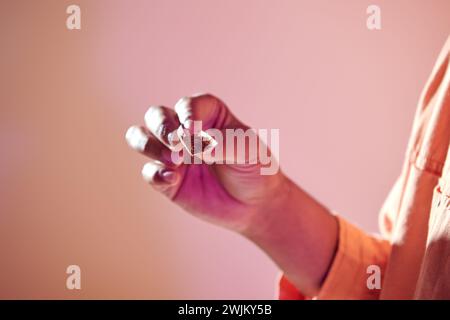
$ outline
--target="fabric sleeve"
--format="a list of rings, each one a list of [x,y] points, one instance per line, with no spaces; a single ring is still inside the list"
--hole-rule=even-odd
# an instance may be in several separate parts
[[[378,299],[381,289],[377,284],[376,276],[380,277],[378,283],[382,284],[382,276],[387,263],[390,252],[391,246],[387,240],[383,240],[371,235],[365,233],[342,218],[338,216],[339,230],[339,238],[338,247],[335,256],[317,297],[306,297],[290,283],[286,277],[282,275],[278,283],[278,298],[283,300],[302,299]],[[376,270],[380,270],[379,274]]]

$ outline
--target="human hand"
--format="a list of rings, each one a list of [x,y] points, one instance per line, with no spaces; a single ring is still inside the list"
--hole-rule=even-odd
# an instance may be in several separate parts
[[[238,120],[221,100],[211,95],[201,95],[181,99],[176,105],[174,110],[162,106],[150,107],[145,116],[145,121],[147,128],[134,126],[127,131],[126,138],[131,147],[152,159],[142,170],[143,177],[155,188],[167,196],[190,213],[198,217],[241,233],[260,247],[277,263],[294,285],[305,294],[312,297],[317,293],[328,269],[336,248],[338,233],[337,220],[327,209],[296,185],[279,171],[272,175],[261,175],[261,169],[263,165],[258,149],[256,159],[251,159],[249,152],[245,152],[244,164],[220,164],[216,163],[186,164],[176,165],[172,161],[176,131],[181,125],[191,131],[193,121],[202,121],[202,130],[214,128],[224,131],[228,129],[248,129],[248,127]],[[223,158],[228,159],[235,154],[233,147],[230,152],[225,152]],[[225,151],[227,146],[222,146]]]
[[[127,131],[126,138],[131,147],[152,159],[143,167],[142,174],[145,180],[155,188],[167,196],[187,211],[200,218],[239,232],[245,232],[258,225],[257,221],[262,211],[266,211],[276,205],[277,201],[282,201],[283,189],[286,185],[286,180],[280,171],[273,175],[261,175],[261,169],[262,165],[258,156],[253,162],[240,164],[205,164],[185,164],[177,165],[172,162],[172,154],[176,140],[176,130],[182,125],[186,128],[192,127],[193,121],[202,121],[202,130],[213,128],[223,131],[227,129],[241,129],[246,130],[250,128],[236,118],[222,101],[212,95],[207,94],[183,98],[175,105],[175,110],[162,106],[151,106],[145,115],[145,121],[146,127],[133,126]],[[230,158],[230,152],[224,152],[224,157]],[[226,151],[226,147],[220,144],[216,147],[221,147]],[[246,152],[247,161],[250,153]],[[259,156],[259,150],[255,153]]]

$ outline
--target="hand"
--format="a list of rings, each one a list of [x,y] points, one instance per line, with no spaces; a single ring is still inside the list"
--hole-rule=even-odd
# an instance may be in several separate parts
[[[338,229],[337,220],[323,206],[292,182],[279,171],[273,175],[261,175],[261,163],[248,161],[244,164],[196,164],[176,166],[171,160],[175,132],[180,125],[190,129],[194,120],[201,120],[203,129],[216,128],[221,130],[232,129],[245,129],[249,128],[234,117],[224,103],[212,95],[200,95],[181,99],[176,105],[174,110],[162,106],[150,107],[145,116],[145,121],[147,128],[134,126],[127,131],[126,137],[130,146],[153,160],[145,165],[142,171],[145,180],[193,215],[239,232],[263,249],[280,267],[288,278],[303,294],[312,297],[318,292],[331,262],[337,245]],[[230,154],[226,152],[224,157],[229,158]]]
[[[261,175],[261,164],[256,158],[253,164],[182,164],[177,166],[171,161],[175,132],[181,123],[185,128],[191,126],[193,121],[202,121],[202,130],[213,128],[221,130],[230,129],[241,129],[245,131],[249,128],[238,120],[221,100],[211,95],[207,94],[183,98],[175,105],[175,110],[162,106],[151,106],[145,116],[145,123],[147,128],[134,126],[127,131],[126,138],[131,147],[152,159],[142,170],[143,177],[155,188],[170,198],[189,212],[198,217],[237,231],[244,233],[257,224],[262,212],[277,205],[277,201],[282,201],[287,185],[287,180],[280,171],[273,175]]]

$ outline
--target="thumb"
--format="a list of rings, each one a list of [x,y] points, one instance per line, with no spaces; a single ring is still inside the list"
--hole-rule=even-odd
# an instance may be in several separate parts
[[[175,111],[181,124],[186,128],[190,128],[194,121],[201,121],[203,130],[211,128],[216,128],[221,129],[227,127],[233,127],[242,125],[232,113],[223,101],[216,97],[210,94],[200,94],[181,98],[175,105]]]

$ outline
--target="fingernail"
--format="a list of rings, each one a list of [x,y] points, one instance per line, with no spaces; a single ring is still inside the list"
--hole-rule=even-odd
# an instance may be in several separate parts
[[[162,177],[164,181],[170,184],[172,184],[176,182],[177,180],[177,175],[175,171],[165,169],[161,174]]]
[[[148,137],[139,126],[132,126],[127,130],[126,135],[126,139],[130,147],[136,150],[141,152],[144,151],[149,138]]]
[[[157,166],[153,163],[146,163],[143,167],[141,173],[145,181],[150,182],[152,181],[155,174],[158,170],[158,166]]]

